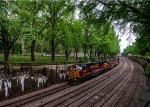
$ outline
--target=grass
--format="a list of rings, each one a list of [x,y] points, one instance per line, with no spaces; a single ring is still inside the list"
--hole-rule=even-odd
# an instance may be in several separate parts
[[[77,61],[76,62],[75,57],[71,56],[68,58],[68,61],[66,61],[65,56],[57,56],[56,54],[55,59],[55,61],[51,61],[51,57],[50,55],[48,56],[35,55],[35,62],[31,62],[31,56],[29,55],[17,55],[11,54],[9,57],[8,63],[34,63],[41,64],[39,63],[53,64],[57,64],[55,63],[59,64],[66,63],[79,62],[81,63],[89,61],[95,61],[99,59],[96,57],[92,57],[92,59],[90,59],[87,57],[85,61],[84,57],[79,57]],[[0,62],[4,62],[3,54],[0,54]]]
[[[35,58],[35,63],[59,63],[72,62],[76,62],[74,57],[69,57],[68,61],[65,60],[65,56],[57,56],[55,57],[55,61],[51,61],[51,56],[44,56],[36,55]],[[28,55],[25,56],[21,55],[10,55],[8,62],[11,63],[31,63],[31,57]],[[4,61],[3,56],[4,55],[0,54],[0,62],[3,62]]]

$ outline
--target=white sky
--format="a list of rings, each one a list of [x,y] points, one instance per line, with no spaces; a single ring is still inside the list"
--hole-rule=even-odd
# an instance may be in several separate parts
[[[118,28],[114,26],[115,28],[116,34],[119,35],[119,39],[121,39],[120,44],[120,51],[123,52],[123,51],[127,46],[133,44],[131,43],[135,42],[136,36],[132,33],[133,32],[131,27],[130,29],[130,23],[128,23],[126,27],[127,28],[118,29]]]
[[[123,51],[128,45],[133,43],[134,42],[136,37],[132,34],[128,35],[122,35],[120,38],[121,40],[120,45],[120,49],[122,53]],[[131,36],[130,40],[131,38],[130,42],[126,39],[130,36]]]

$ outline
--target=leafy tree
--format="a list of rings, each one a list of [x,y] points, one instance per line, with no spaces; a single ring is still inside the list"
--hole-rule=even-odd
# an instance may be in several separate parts
[[[78,53],[81,49],[82,44],[81,44],[83,40],[83,35],[82,28],[82,24],[81,20],[76,20],[72,21],[72,27],[73,27],[71,31],[73,35],[73,39],[72,37],[73,41],[72,40],[73,44],[73,48],[75,53],[76,61],[78,58]]]
[[[17,40],[19,37],[21,33],[22,28],[24,24],[27,20],[28,19],[27,17],[25,18],[20,14],[19,10],[16,9],[18,9],[14,3],[13,2],[9,2],[4,0],[2,0],[0,4],[0,11],[1,9],[0,14],[0,39],[2,42],[3,46],[4,58],[4,62],[7,62],[9,57],[10,51],[14,44]]]
[[[66,18],[69,20],[63,20],[60,24],[59,22],[60,26],[59,24],[59,30],[60,32],[57,36],[57,40],[61,43],[62,49],[62,50],[64,53],[66,57],[66,61],[67,61],[70,54],[72,50],[72,45],[73,45],[72,41],[73,43],[72,37],[73,39],[73,35],[71,31],[72,26],[71,25],[70,20],[72,19]]]
[[[17,4],[21,9],[22,13],[25,13],[26,15],[26,17],[30,17],[28,21],[26,21],[26,26],[24,27],[23,36],[26,36],[24,35],[28,36],[29,39],[30,37],[31,43],[31,61],[35,61],[35,54],[34,56],[36,41],[38,37],[36,36],[42,35],[43,30],[47,27],[47,23],[44,23],[43,25],[44,20],[43,22],[42,11],[43,8],[44,10],[44,5],[43,1],[39,0],[40,1],[35,0],[33,1],[20,1],[16,2]]]
[[[47,6],[46,7],[46,11],[45,16],[47,23],[48,21],[49,29],[50,38],[51,54],[51,60],[54,61],[55,59],[55,53],[56,47],[58,44],[56,39],[58,31],[57,28],[59,24],[57,23],[61,23],[61,22],[65,16],[67,16],[72,10],[73,12],[74,7],[71,1],[57,0],[47,0],[49,1],[45,1]]]
[[[134,44],[128,46],[124,49],[123,54],[128,55],[128,54],[137,55],[139,54],[139,47],[138,47],[136,42],[132,43]]]

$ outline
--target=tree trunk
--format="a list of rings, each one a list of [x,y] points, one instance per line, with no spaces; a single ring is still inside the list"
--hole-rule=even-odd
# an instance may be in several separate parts
[[[66,62],[67,60],[68,62],[69,53],[67,48],[65,51]]]
[[[43,58],[44,53],[43,49],[44,50],[43,40],[41,44],[40,43],[41,47],[41,55]]]
[[[41,56],[43,57],[44,52],[43,51],[43,44],[41,47]]]
[[[78,51],[75,51],[75,57],[77,61],[78,59]]]
[[[22,48],[22,55],[25,55],[25,44],[24,37],[23,37],[21,42]]]
[[[9,56],[11,47],[9,47],[9,43],[7,38],[4,36],[2,43],[3,41],[3,48],[4,58],[4,62],[7,63],[8,61]]]
[[[93,52],[92,47],[90,50],[90,60],[92,58]]]
[[[99,50],[97,54],[99,61],[101,59],[100,55],[100,51]]]
[[[8,47],[6,45],[6,48],[4,50],[4,62],[7,63],[8,61],[9,56],[10,52],[8,48],[7,50]],[[5,47],[5,46],[4,45],[4,47]]]
[[[36,40],[32,40],[31,45],[31,61],[35,61],[35,48]]]
[[[84,54],[84,58],[86,61],[86,58],[87,48],[85,48],[87,47],[83,48]]]
[[[7,42],[5,42],[4,45],[4,51],[3,49],[4,57],[4,64],[5,62],[4,68],[4,72],[5,70],[8,75],[9,73],[9,68],[7,63],[8,63],[9,56],[10,54],[10,50],[8,44],[7,46]]]
[[[55,47],[54,38],[52,38],[51,43],[51,60],[54,61],[55,61]]]
[[[73,53],[74,57],[76,57],[75,50]]]
[[[94,56],[97,56],[97,51],[95,51]]]

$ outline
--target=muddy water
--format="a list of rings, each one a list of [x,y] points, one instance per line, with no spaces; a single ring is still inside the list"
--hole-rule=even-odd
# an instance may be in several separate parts
[[[0,101],[7,99],[8,99],[22,95],[30,92],[45,88],[45,87],[52,86],[50,85],[61,83],[66,81],[68,73],[68,67],[59,67],[55,66],[57,67],[45,67],[37,70],[28,68],[22,68],[18,70],[14,70],[8,74],[5,74],[5,71],[1,70],[0,73]]]

